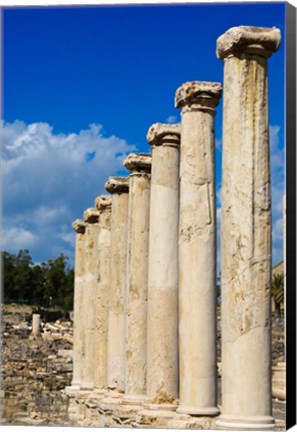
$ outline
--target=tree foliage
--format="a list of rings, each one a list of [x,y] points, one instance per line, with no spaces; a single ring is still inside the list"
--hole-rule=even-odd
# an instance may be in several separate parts
[[[37,264],[33,264],[28,249],[18,251],[18,254],[13,254],[6,252],[2,252],[3,284],[4,303],[15,303],[36,305],[46,307],[59,307],[65,310],[73,310],[74,271],[69,265],[67,257],[62,254],[60,256],[45,263]]]
[[[275,308],[279,316],[281,313],[281,306],[284,302],[284,274],[282,273],[276,273],[278,274],[274,274],[272,278],[271,289],[272,296],[275,304]]]

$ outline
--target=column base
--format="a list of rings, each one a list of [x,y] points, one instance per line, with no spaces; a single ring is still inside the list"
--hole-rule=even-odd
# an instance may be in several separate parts
[[[194,406],[181,405],[177,408],[176,412],[180,414],[188,414],[194,416],[217,416],[220,412],[218,408],[214,406],[215,407],[201,407],[201,408]]]
[[[220,429],[235,430],[273,430],[275,427],[275,422],[273,416],[258,416],[244,417],[228,415],[221,415],[216,422],[216,426]]]
[[[72,385],[71,383],[71,386],[66,386],[65,389],[65,394],[70,397],[74,397],[75,396],[79,393],[81,388],[80,387],[79,385]]]
[[[122,393],[116,390],[108,390],[104,393],[103,398],[103,400],[104,404],[121,404],[124,396],[124,393]]]
[[[123,404],[130,405],[135,405],[142,406],[144,401],[145,401],[146,397],[145,395],[131,395],[126,394],[123,398]]]
[[[93,383],[81,383],[80,388],[82,390],[86,391],[90,391],[94,390],[94,386]]]
[[[154,403],[147,401],[143,403],[143,407],[145,410],[160,411],[176,411],[178,405],[176,404],[178,403]]]
[[[101,388],[95,387],[94,390],[94,395],[97,396],[102,396],[102,397],[106,394],[107,390],[106,388]]]

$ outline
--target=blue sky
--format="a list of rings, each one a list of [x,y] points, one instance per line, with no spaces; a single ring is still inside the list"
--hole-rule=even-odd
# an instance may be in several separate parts
[[[174,92],[184,82],[194,80],[223,82],[223,63],[215,57],[216,39],[230,27],[239,25],[276,26],[281,29],[283,41],[279,50],[269,60],[269,104],[270,120],[273,212],[273,264],[282,259],[282,198],[284,186],[284,121],[285,3],[267,3],[125,6],[3,8],[3,116],[2,139],[3,201],[3,249],[15,253],[21,248],[28,248],[34,261],[40,262],[64,253],[73,261],[75,235],[71,228],[72,220],[81,217],[85,208],[92,207],[96,196],[105,192],[103,185],[109,175],[125,174],[122,164],[123,157],[132,151],[150,152],[146,139],[147,129],[155,122],[180,122],[180,111],[174,108]],[[217,110],[216,123],[216,161],[218,220],[218,230],[220,223],[222,100]]]

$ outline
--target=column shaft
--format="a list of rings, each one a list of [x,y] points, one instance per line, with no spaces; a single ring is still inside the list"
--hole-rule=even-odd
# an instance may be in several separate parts
[[[105,186],[108,191],[113,193],[112,198],[111,229],[111,248],[110,271],[110,285],[109,296],[108,319],[108,387],[124,393],[125,387],[125,308],[126,286],[127,241],[128,196],[128,187],[124,190],[115,191]],[[125,184],[128,185],[128,179]]]
[[[83,301],[84,255],[85,224],[83,221],[75,221],[72,226],[76,231],[75,266],[74,295],[74,307],[73,330],[73,376],[71,386],[79,388],[81,384],[83,363],[83,322],[84,318],[83,311]]]
[[[128,241],[127,274],[126,319],[126,373],[125,396],[124,401],[127,403],[138,403],[142,401],[146,394],[146,373],[147,351],[147,295],[148,273],[149,229],[150,180],[150,173],[145,171],[150,171],[151,155],[140,154],[140,155],[131,154],[124,162],[125,166],[132,171],[129,177],[129,202],[128,225]],[[137,171],[138,168],[141,172]]]
[[[219,412],[216,403],[216,215],[215,198],[214,123],[215,107],[220,96],[221,88],[220,83],[190,82],[179,88],[176,95],[176,101],[177,107],[182,107],[181,134],[180,187],[179,261],[179,314],[180,404],[177,412],[200,415],[215,415]]]
[[[152,165],[150,211],[149,260],[148,291],[148,320],[147,327],[148,331],[147,358],[147,392],[148,402],[152,403],[154,408],[161,404],[172,404],[178,396],[178,251],[178,210],[179,188],[179,152],[180,130],[177,125],[167,125],[155,124],[148,130],[148,140],[152,147]]]
[[[96,255],[98,231],[98,211],[94,209],[88,209],[85,213],[84,218],[87,223],[86,230],[84,261],[84,291],[83,295],[84,345],[84,357],[83,378],[81,386],[82,389],[93,389],[94,385],[94,375],[95,367],[94,363],[95,357],[95,347],[94,343],[95,339],[95,327],[96,305],[95,301],[96,297]],[[91,218],[94,212],[96,222]]]
[[[96,200],[96,207],[99,212],[98,234],[97,255],[96,263],[97,269],[96,273],[97,277],[96,282],[96,310],[95,323],[96,327],[95,336],[95,380],[94,382],[96,390],[101,391],[107,387],[107,348],[108,328],[107,324],[108,318],[108,299],[110,283],[110,240],[111,218],[111,198],[107,196],[101,195]]]
[[[267,57],[276,47],[274,37],[279,38],[279,31],[275,29],[263,29],[239,27],[233,29],[218,39],[218,50],[220,57],[224,59],[224,103],[223,148],[222,217],[221,245],[222,263],[221,285],[222,291],[222,414],[217,423],[220,427],[226,428],[272,429],[275,424],[272,417],[271,380],[271,326],[270,322],[271,300],[270,294],[271,276],[271,204],[270,183],[268,117]],[[224,50],[224,37],[229,51],[226,57]],[[234,53],[229,52],[233,42]],[[238,40],[243,45],[238,47]],[[236,36],[233,40],[233,35],[237,30]]]

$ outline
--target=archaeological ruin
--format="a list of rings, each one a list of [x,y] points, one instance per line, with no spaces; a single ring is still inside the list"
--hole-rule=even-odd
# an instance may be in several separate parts
[[[230,29],[217,39],[217,56],[224,64],[224,84],[200,81],[186,82],[176,90],[175,105],[181,112],[181,124],[153,124],[146,133],[152,154],[130,154],[123,163],[130,173],[127,177],[110,177],[104,186],[108,194],[97,197],[93,208],[86,209],[82,219],[73,222],[76,238],[73,367],[73,383],[64,390],[69,399],[68,415],[73,424],[83,426],[116,426],[221,429],[271,430],[276,426],[272,411],[271,300],[271,206],[268,115],[268,82],[267,59],[278,50],[281,38],[279,29],[238,26]],[[221,306],[222,356],[221,365],[217,363],[216,236],[215,135],[214,118],[222,96],[223,98],[223,142],[221,240],[221,277],[222,295]],[[220,405],[218,401],[217,381],[219,367],[222,380]],[[278,382],[285,384],[280,371]]]

